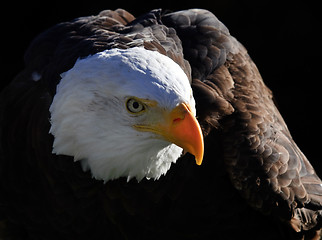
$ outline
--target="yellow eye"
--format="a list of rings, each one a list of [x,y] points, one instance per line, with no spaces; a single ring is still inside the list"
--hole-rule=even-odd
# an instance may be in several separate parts
[[[145,105],[136,99],[134,98],[129,98],[126,103],[127,110],[132,113],[139,113],[144,111],[145,109]]]

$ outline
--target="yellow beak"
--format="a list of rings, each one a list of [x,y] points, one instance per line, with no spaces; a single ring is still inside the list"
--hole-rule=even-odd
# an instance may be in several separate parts
[[[182,103],[176,107],[170,112],[165,112],[162,117],[163,119],[153,126],[146,126],[138,125],[134,126],[139,130],[144,131],[150,131],[156,133],[160,135],[166,140],[175,144],[195,156],[196,164],[201,165],[203,159],[204,149],[204,145],[202,132],[199,124],[197,120],[191,110],[190,106],[184,103]]]
[[[197,165],[201,165],[203,159],[204,149],[204,145],[202,132],[199,124],[197,120],[194,116],[191,110],[190,106],[183,103],[179,105],[170,112],[169,118],[165,126],[163,135],[166,139],[182,148],[186,151],[190,153],[195,156],[196,162]]]

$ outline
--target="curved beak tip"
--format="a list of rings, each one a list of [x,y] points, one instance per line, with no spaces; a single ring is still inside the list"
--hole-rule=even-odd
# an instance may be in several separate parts
[[[196,144],[191,151],[187,151],[190,152],[193,156],[194,154],[195,158],[196,164],[200,166],[202,164],[204,153],[204,146],[202,134],[201,133],[195,141]]]
[[[200,166],[201,165],[203,160],[203,156],[200,158],[195,157],[196,163],[196,164]]]

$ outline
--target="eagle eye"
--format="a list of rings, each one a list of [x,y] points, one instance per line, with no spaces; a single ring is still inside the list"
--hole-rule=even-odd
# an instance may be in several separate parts
[[[141,102],[138,100],[134,98],[130,98],[126,101],[126,105],[127,109],[130,113],[134,113],[134,114],[143,112],[145,109],[145,105]]]

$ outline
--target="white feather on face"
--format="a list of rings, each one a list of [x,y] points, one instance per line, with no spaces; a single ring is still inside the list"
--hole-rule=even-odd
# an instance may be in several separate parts
[[[169,170],[171,163],[175,163],[183,149],[163,139],[152,132],[139,131],[132,126],[158,117],[158,111],[170,111],[181,103],[189,103],[195,115],[195,103],[192,95],[192,91],[187,77],[179,65],[169,58],[157,52],[136,47],[124,50],[118,49],[107,50],[77,61],[72,69],[62,74],[62,78],[57,87],[57,91],[50,109],[51,115],[51,126],[50,133],[54,135],[53,153],[73,156],[76,161],[81,160],[84,170],[90,170],[94,178],[106,181],[120,177],[135,178],[139,181],[144,177],[157,179]],[[126,108],[127,101],[132,98],[143,99],[156,103],[154,107],[145,106],[146,110],[139,114],[133,114]]]

